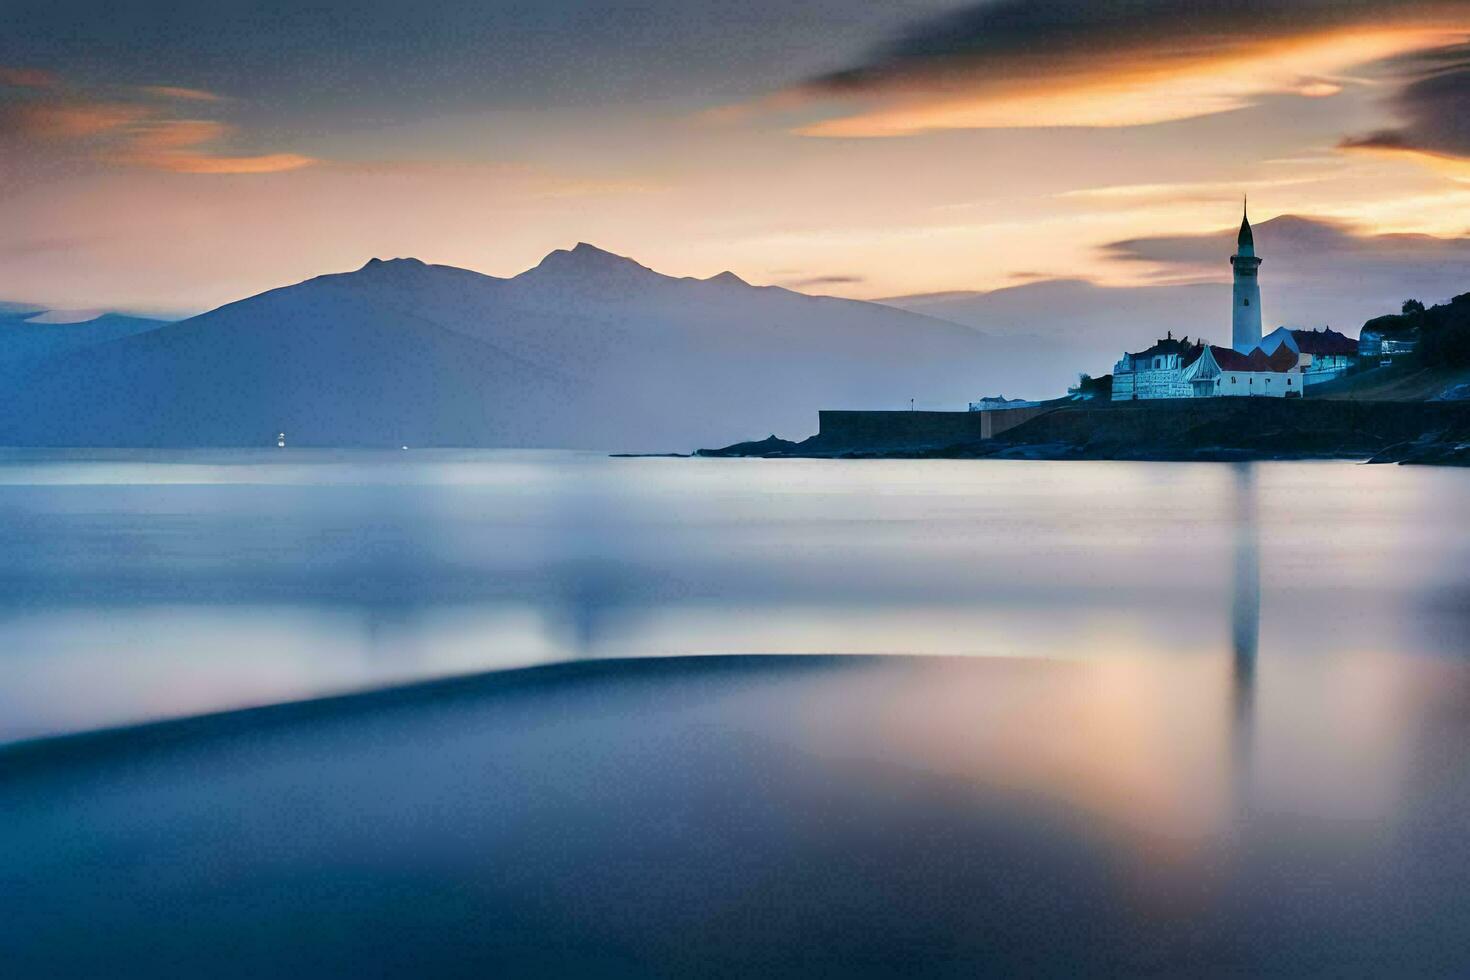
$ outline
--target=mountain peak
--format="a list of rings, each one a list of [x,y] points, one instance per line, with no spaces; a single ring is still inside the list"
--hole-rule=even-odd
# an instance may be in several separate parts
[[[733,272],[727,270],[703,281],[714,284],[738,286],[749,286],[747,282]]]
[[[425,267],[425,263],[418,259],[410,257],[404,258],[396,258],[385,260],[374,256],[359,271],[381,270],[379,271],[417,269]]]
[[[571,249],[559,249],[549,253],[530,273],[549,273],[566,274],[579,277],[592,276],[621,275],[632,273],[656,275],[653,271],[632,259],[609,252],[585,242],[579,242]]]

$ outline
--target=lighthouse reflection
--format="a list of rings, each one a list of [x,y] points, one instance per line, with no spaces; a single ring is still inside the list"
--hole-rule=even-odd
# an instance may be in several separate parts
[[[1231,601],[1232,711],[1233,724],[1230,741],[1235,783],[1237,805],[1244,807],[1248,801],[1254,728],[1257,663],[1260,627],[1260,536],[1256,464],[1241,462],[1232,466],[1233,572]]]

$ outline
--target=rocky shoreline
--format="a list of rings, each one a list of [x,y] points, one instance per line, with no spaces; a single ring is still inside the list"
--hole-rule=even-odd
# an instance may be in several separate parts
[[[698,457],[869,459],[977,459],[1183,461],[1229,462],[1263,460],[1348,459],[1377,463],[1470,466],[1470,403],[1271,402],[1217,399],[1207,403],[1166,402],[1142,405],[1063,406],[991,438],[974,440],[926,439],[909,425],[899,438],[888,438],[876,430],[856,439],[825,431],[799,443],[775,437],[696,452]]]

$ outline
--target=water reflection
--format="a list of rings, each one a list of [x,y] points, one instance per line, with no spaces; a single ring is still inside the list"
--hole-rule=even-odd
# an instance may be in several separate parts
[[[1233,728],[1231,743],[1238,805],[1247,806],[1250,786],[1254,731],[1256,673],[1259,642],[1261,607],[1259,506],[1255,464],[1247,462],[1232,464],[1233,490],[1232,496],[1234,536],[1231,605]]]
[[[580,974],[789,974],[1466,975],[1469,682],[1460,607],[1424,599],[1464,591],[1466,473],[1350,466],[628,461],[493,453],[393,463],[347,457],[306,465],[44,463],[0,479],[0,739],[501,667],[578,659],[543,672],[480,675],[448,696],[404,690],[297,711],[201,720],[163,739],[144,729],[0,752],[0,802],[11,847],[0,849],[0,893],[27,898],[0,918],[0,942],[16,975],[262,975],[309,958],[316,972]],[[633,665],[601,658],[737,652],[920,655],[642,660]]]
[[[612,460],[575,454],[411,453],[388,454],[113,454],[103,460],[31,453],[0,465],[0,740],[339,691],[449,673],[571,659],[729,653],[859,653],[1217,662],[1227,641],[1233,672],[1226,696],[1249,733],[1262,638],[1286,674],[1319,658],[1390,657],[1390,670],[1410,670],[1406,656],[1460,656],[1465,610],[1441,597],[1463,593],[1470,538],[1464,521],[1465,473],[1338,464],[1184,465],[930,461],[895,462]]]

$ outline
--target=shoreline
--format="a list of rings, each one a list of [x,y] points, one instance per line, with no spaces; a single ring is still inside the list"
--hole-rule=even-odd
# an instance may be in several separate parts
[[[925,459],[1104,460],[1143,462],[1227,462],[1329,460],[1470,467],[1470,402],[1395,402],[1216,399],[1120,403],[1071,403],[1013,420],[980,420],[970,417],[983,413],[820,412],[818,434],[797,443],[775,437],[695,453],[704,457],[859,459]]]

